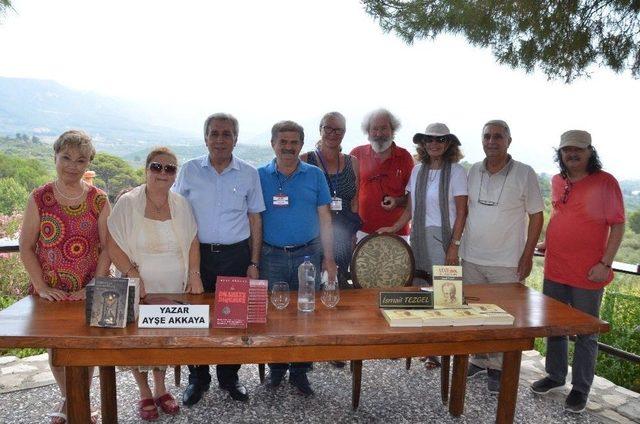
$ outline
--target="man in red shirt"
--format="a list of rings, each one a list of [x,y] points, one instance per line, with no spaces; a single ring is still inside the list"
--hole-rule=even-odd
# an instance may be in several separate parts
[[[614,278],[611,266],[623,236],[625,219],[622,194],[618,183],[612,175],[601,170],[602,166],[595,149],[591,144],[591,136],[587,131],[573,130],[562,134],[556,160],[560,167],[560,173],[552,178],[552,214],[547,228],[545,241],[537,246],[545,251],[544,281],[543,293],[593,316],[598,316],[604,288]],[[572,367],[572,389],[565,402],[565,410],[576,413],[584,411],[594,375],[597,352],[597,334],[577,336]],[[542,394],[564,386],[568,368],[567,337],[547,337],[547,354],[545,368],[548,375],[530,386],[533,392]]]
[[[363,223],[361,230],[358,234],[358,240],[370,233],[375,233],[379,228],[393,225],[403,212],[407,197],[405,189],[409,180],[414,163],[412,156],[408,151],[396,145],[394,141],[394,134],[400,126],[399,120],[386,109],[378,109],[368,114],[362,124],[362,131],[368,135],[369,144],[362,145],[353,149],[350,154],[358,159],[359,167],[359,213]],[[407,238],[409,231],[407,224],[396,233]]]

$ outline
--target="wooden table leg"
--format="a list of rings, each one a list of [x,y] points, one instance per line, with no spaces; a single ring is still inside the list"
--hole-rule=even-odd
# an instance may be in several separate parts
[[[107,424],[117,424],[117,403],[115,377],[115,366],[99,366],[100,377],[101,407],[102,423]]]
[[[352,407],[355,411],[358,408],[359,404],[361,384],[362,360],[351,360],[352,370]]]
[[[441,396],[443,404],[447,404],[448,400],[449,390],[449,384],[450,362],[450,356],[441,356]]]
[[[466,389],[468,362],[468,355],[454,355],[453,362],[453,371],[451,383],[451,390],[449,404],[449,412],[454,416],[459,416],[463,413],[464,405],[464,401]]]
[[[512,351],[503,353],[503,365],[501,379],[501,385],[498,400],[498,406],[497,410],[496,423],[512,423],[514,418],[520,370],[521,358],[521,351]]]
[[[85,424],[90,422],[89,384],[88,371],[88,367],[68,366],[65,369],[65,375],[67,402],[67,415],[69,424]]]

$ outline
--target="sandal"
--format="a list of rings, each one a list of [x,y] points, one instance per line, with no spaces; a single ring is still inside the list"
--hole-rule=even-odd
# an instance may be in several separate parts
[[[157,420],[159,416],[158,410],[152,398],[146,398],[138,401],[138,412],[141,419],[146,421],[150,421]],[[148,407],[153,407],[151,409]]]
[[[155,405],[160,408],[165,414],[174,415],[178,413],[180,408],[175,399],[169,392],[168,392],[163,395],[155,399]]]
[[[98,422],[98,418],[100,414],[100,410],[96,409],[97,410],[91,410],[90,417],[90,423],[93,424],[97,424]]]
[[[63,396],[61,405],[58,411],[47,414],[51,419],[50,424],[67,424],[67,415],[63,412],[65,407],[66,400]],[[98,419],[100,412],[99,410],[92,410],[90,414],[90,424],[98,424]]]
[[[425,365],[426,369],[430,370],[433,369],[438,368],[442,365],[441,364],[438,358],[434,356],[430,356],[425,359]]]
[[[66,424],[67,422],[67,417],[65,413],[65,408],[66,398],[62,397],[61,399],[62,401],[57,411],[47,414],[47,416],[51,418],[51,420],[50,424]]]

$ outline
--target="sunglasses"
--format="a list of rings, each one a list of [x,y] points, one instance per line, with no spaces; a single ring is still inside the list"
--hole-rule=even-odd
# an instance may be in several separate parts
[[[162,165],[161,163],[157,162],[151,162],[148,167],[149,170],[154,173],[159,174],[164,170],[164,172],[168,175],[174,175],[176,172],[178,167],[174,164],[168,164]]]
[[[428,136],[424,138],[424,142],[426,143],[435,142],[442,144],[446,143],[447,141],[447,137],[445,136],[437,136],[439,137],[432,136]]]

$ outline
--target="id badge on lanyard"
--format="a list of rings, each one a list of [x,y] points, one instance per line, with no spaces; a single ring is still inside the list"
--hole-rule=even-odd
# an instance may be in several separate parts
[[[273,206],[276,207],[288,207],[289,205],[289,196],[284,193],[280,192],[273,196]]]
[[[331,211],[341,211],[342,209],[342,200],[340,197],[334,196],[333,196],[331,200],[331,202],[330,207]]]

